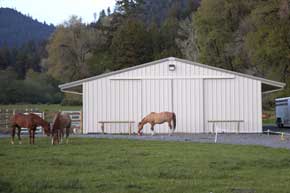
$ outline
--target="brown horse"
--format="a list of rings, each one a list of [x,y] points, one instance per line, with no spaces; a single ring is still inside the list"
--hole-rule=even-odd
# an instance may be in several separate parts
[[[172,132],[173,133],[176,127],[176,117],[175,113],[171,112],[163,112],[159,113],[151,112],[149,115],[145,116],[142,120],[138,125],[138,135],[141,135],[141,131],[142,131],[144,125],[148,123],[152,125],[151,126],[152,135],[154,135],[154,128],[155,124],[162,124],[166,122],[168,123],[169,127]],[[173,128],[171,123],[173,120]]]
[[[66,136],[66,143],[68,143],[68,139],[70,131],[71,125],[71,120],[69,115],[67,114],[61,114],[59,111],[54,117],[52,125],[52,144],[55,144],[56,141],[59,145],[60,141],[62,143],[63,138],[64,134],[64,130],[65,130]]]
[[[28,128],[29,132],[29,142],[30,144],[34,144],[35,133],[37,126],[39,126],[43,127],[45,133],[48,137],[50,134],[50,127],[49,123],[43,120],[43,119],[36,115],[32,113],[26,115],[18,113],[17,113],[10,118],[10,123],[12,128],[11,133],[11,144],[14,144],[14,139],[16,128],[18,129],[17,136],[18,134],[19,144],[22,144],[20,135],[22,126],[24,128]]]

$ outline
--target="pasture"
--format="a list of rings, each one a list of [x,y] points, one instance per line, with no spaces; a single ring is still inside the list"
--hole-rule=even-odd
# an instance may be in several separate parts
[[[89,193],[104,192],[108,193],[127,192],[152,192],[156,193],[167,192],[238,193],[258,192],[285,193],[290,191],[290,152],[286,149],[276,149],[257,146],[247,146],[177,142],[145,141],[133,140],[72,138],[71,144],[51,146],[48,138],[37,138],[35,145],[28,145],[28,139],[24,138],[24,145],[10,145],[8,137],[0,139],[0,192],[35,193],[76,193],[80,192]]]

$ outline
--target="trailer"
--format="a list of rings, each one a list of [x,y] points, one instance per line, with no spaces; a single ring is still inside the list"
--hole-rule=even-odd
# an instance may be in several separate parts
[[[290,127],[290,97],[286,97],[284,98],[279,98],[275,99],[275,103],[276,119],[276,123],[277,127],[281,128],[284,127]]]

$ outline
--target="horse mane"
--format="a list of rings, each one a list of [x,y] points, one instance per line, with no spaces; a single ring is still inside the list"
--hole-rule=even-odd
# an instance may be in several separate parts
[[[47,122],[43,119],[37,115],[33,113],[29,113],[28,116],[32,117],[32,118],[36,124],[39,124],[40,126],[44,126],[49,123]]]
[[[146,119],[146,117],[144,117],[141,121],[140,123],[143,123]]]

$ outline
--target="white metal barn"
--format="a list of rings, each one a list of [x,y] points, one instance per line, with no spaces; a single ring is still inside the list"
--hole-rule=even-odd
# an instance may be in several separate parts
[[[137,133],[137,124],[144,116],[152,112],[172,111],[176,113],[177,119],[177,123],[176,132],[183,133],[204,133],[211,132],[212,126],[211,120],[242,120],[240,127],[240,133],[258,133],[262,132],[262,93],[267,93],[282,89],[286,84],[278,82],[218,68],[198,63],[171,57],[118,71],[113,72],[61,85],[59,86],[63,92],[82,94],[83,98],[83,123],[84,133],[96,133],[101,132],[99,121],[134,121],[133,131]],[[124,124],[112,124],[105,127],[107,133],[128,133],[128,126]],[[236,132],[235,123],[219,123],[218,127],[222,127],[227,132]],[[168,133],[168,127],[165,123],[164,125],[155,126],[156,133]],[[144,133],[150,133],[150,126],[148,125],[143,128]],[[82,86],[82,93],[78,93],[73,89]]]

